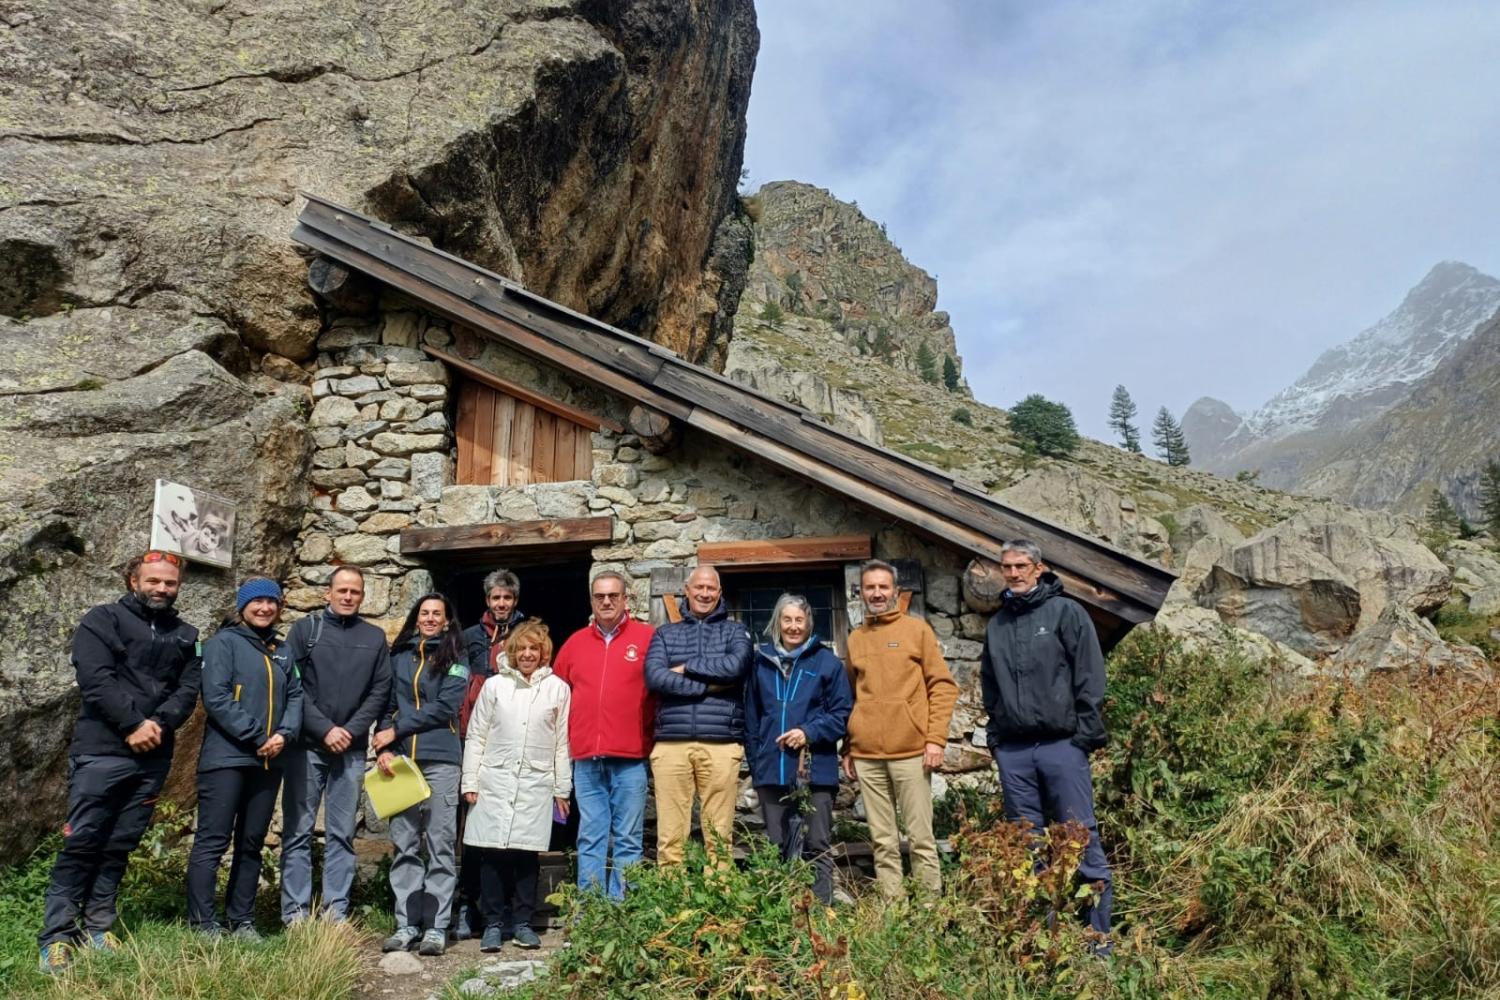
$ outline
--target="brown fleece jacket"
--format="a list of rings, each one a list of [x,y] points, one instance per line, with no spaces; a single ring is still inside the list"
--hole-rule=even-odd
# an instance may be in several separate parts
[[[958,691],[933,630],[925,620],[896,611],[865,621],[848,639],[848,671],[854,692],[854,707],[847,726],[847,751],[852,757],[870,759],[899,759],[923,754],[926,743],[945,745]]]

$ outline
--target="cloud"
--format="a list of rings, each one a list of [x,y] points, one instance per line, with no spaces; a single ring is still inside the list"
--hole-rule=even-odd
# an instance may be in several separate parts
[[[751,105],[747,162],[754,183],[789,177],[823,185],[883,222],[912,261],[938,275],[942,307],[951,311],[971,383],[985,400],[1006,406],[1033,390],[1070,403],[1086,431],[1102,436],[1110,388],[1123,380],[1145,413],[1165,404],[1179,413],[1198,394],[1218,395],[1240,408],[1254,407],[1292,380],[1324,349],[1379,319],[1437,260],[1453,258],[1500,273],[1493,221],[1500,213],[1500,186],[1492,183],[1500,147],[1500,9],[1489,4],[1105,3],[811,3],[763,0],[759,10],[763,38]]]

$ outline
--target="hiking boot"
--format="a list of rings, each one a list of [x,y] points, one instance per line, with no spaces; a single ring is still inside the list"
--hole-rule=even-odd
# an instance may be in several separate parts
[[[84,946],[102,951],[111,952],[118,950],[121,944],[120,940],[109,931],[91,931],[83,941]]]
[[[203,937],[211,939],[216,939],[225,936],[225,929],[216,923],[206,924],[193,926],[192,930]]]
[[[263,937],[251,923],[244,923],[235,928],[231,933],[231,937],[242,943],[256,944],[264,942]]]
[[[525,949],[536,949],[540,947],[541,943],[540,939],[533,929],[527,924],[517,924],[514,929],[513,940],[516,946]]]
[[[54,941],[40,948],[39,971],[44,974],[53,975],[63,972],[71,963],[73,956],[73,948],[67,941]]]
[[[410,950],[422,935],[418,928],[408,926],[399,929],[385,940],[382,945],[382,952],[394,952]]]
[[[503,948],[504,935],[502,929],[499,925],[492,925],[484,929],[481,941],[480,950],[484,952],[498,952]]]
[[[429,929],[422,937],[418,952],[422,956],[442,956],[446,950],[446,932],[438,929]]]

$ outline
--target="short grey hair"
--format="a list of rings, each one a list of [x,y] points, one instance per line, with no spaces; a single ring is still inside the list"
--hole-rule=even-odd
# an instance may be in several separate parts
[[[1015,552],[1025,555],[1034,564],[1040,565],[1043,561],[1040,548],[1033,542],[1025,539],[1018,539],[1005,542],[1002,547],[1001,553],[1002,557],[1009,552]]]
[[[610,569],[605,569],[593,575],[590,580],[590,588],[601,579],[614,579],[619,581],[623,592],[628,593],[630,586],[630,582],[624,573],[618,570]]]
[[[498,569],[491,572],[484,578],[483,585],[484,594],[487,598],[491,591],[497,588],[510,591],[518,600],[520,593],[520,582],[516,574],[508,570]]]
[[[882,571],[890,574],[894,585],[899,586],[899,574],[895,566],[888,562],[873,558],[863,562],[859,569],[859,578],[861,583],[866,575],[871,572]]]
[[[688,575],[687,580],[691,580],[693,576],[702,573],[706,573],[711,574],[713,579],[716,584],[722,587],[722,580],[716,568],[710,564],[699,564],[692,569]]]
[[[809,625],[809,635],[812,631],[813,611],[807,598],[799,594],[783,593],[778,599],[773,608],[770,620],[767,625],[763,634],[777,646],[783,646],[780,624],[780,618],[783,611],[789,607],[794,607],[799,609],[807,616]]]

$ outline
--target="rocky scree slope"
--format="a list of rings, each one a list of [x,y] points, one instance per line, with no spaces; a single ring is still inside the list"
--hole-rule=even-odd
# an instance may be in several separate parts
[[[1221,401],[1206,396],[1185,411],[1182,424],[1195,465],[1227,476],[1243,470],[1260,470],[1260,482],[1273,487],[1349,499],[1317,484],[1330,455],[1349,451],[1364,428],[1401,401],[1457,353],[1480,326],[1500,311],[1500,281],[1464,264],[1450,261],[1437,264],[1389,315],[1348,342],[1326,351],[1305,374],[1258,410],[1242,417]],[[1377,505],[1394,505],[1407,498],[1403,492],[1386,489]],[[1368,454],[1372,463],[1380,452]]]
[[[33,806],[0,816],[0,857],[14,857],[62,817],[67,742],[77,697],[65,645],[84,609],[121,592],[114,570],[147,542],[153,479],[172,478],[236,500],[240,524],[234,572],[194,568],[181,606],[189,619],[207,626],[227,609],[235,578],[252,571],[283,575],[308,497],[307,368],[323,317],[306,284],[307,261],[289,239],[302,189],[316,192],[391,222],[571,306],[651,337],[696,360],[721,361],[749,255],[749,228],[733,211],[758,34],[751,0],[711,0],[691,5],[649,0],[507,0],[491,4],[319,2],[100,4],[79,0],[0,0],[0,405],[7,436],[0,448],[0,726],[9,736],[10,762],[0,796]],[[376,347],[393,362],[421,359],[409,345]],[[174,787],[191,790],[191,773],[178,770]]]

